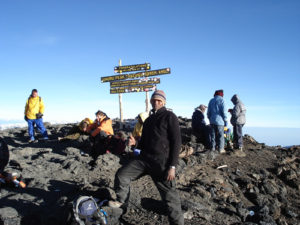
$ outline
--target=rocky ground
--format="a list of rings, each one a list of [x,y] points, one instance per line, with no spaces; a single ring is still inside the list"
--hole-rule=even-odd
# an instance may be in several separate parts
[[[229,149],[225,155],[216,155],[204,150],[202,145],[191,141],[191,123],[189,119],[179,118],[184,146],[194,148],[194,154],[181,160],[178,170],[177,187],[181,197],[185,220],[185,224],[230,224],[234,225],[243,224],[259,224],[263,225],[282,224],[300,224],[300,146],[285,148],[279,146],[273,147],[258,143],[249,135],[244,136],[245,147],[243,155]],[[81,153],[86,152],[88,136],[83,136],[76,141],[58,142],[57,138],[66,134],[74,124],[55,125],[47,124],[47,129],[50,135],[50,140],[28,143],[27,128],[19,128],[0,131],[0,136],[4,138],[9,147],[10,153],[10,161],[6,171],[17,172],[22,175],[27,187],[23,189],[8,185],[0,185],[0,224],[11,225],[40,225],[67,224],[69,204],[77,195],[91,195],[100,199],[110,199],[115,197],[113,189],[114,176],[118,168],[131,157],[108,154],[99,156],[96,163],[92,163],[92,157]],[[164,224],[168,224],[166,213],[158,192],[150,178],[146,176],[132,183],[128,208],[114,224]],[[106,207],[107,212],[112,210]]]

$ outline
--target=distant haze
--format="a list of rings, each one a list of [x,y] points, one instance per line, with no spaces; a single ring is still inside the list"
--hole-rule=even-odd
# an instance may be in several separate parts
[[[284,128],[268,127],[270,128],[262,127],[245,127],[244,130],[244,134],[248,134],[256,139],[256,141],[264,143],[271,146],[281,145],[282,146],[300,145],[300,128]]]

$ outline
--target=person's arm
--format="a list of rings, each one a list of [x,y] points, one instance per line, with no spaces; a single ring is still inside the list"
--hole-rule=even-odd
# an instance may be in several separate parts
[[[236,119],[238,117],[241,111],[239,105],[235,105],[235,106],[232,111],[232,117],[233,115]]]
[[[91,133],[91,131],[95,129],[97,127],[97,123],[95,120],[95,122],[91,124],[87,127],[87,131],[85,132],[90,133]]]
[[[94,137],[102,131],[107,132],[105,133],[113,135],[112,124],[111,120],[109,118],[108,120],[102,121],[99,126],[94,129],[91,134]]]
[[[39,107],[39,113],[44,114],[44,112],[45,108],[44,103],[42,98],[40,98]]]
[[[178,164],[179,155],[181,144],[181,134],[179,124],[179,122],[175,114],[173,114],[169,117],[168,126],[168,132],[169,136],[170,150],[169,154],[170,160],[169,168],[167,176],[167,180],[170,181],[175,179],[175,169]]]
[[[29,105],[28,100],[29,102],[28,98],[25,105],[25,109],[24,113],[25,117],[28,110],[28,103]]]
[[[223,120],[225,124],[226,127],[227,123],[227,118],[225,104],[223,99],[222,101],[222,106],[221,104],[222,109],[220,110],[222,110],[222,114]]]

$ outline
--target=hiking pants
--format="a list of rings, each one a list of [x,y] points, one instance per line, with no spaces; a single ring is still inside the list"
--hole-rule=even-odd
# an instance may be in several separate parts
[[[219,125],[211,124],[211,146],[212,150],[215,150],[216,148],[216,146],[218,146],[218,150],[224,149],[224,127],[223,125]]]
[[[171,225],[183,225],[184,221],[183,214],[181,210],[181,204],[179,196],[176,190],[175,184],[175,180],[171,181],[167,181],[165,177],[161,174],[157,175],[153,173],[154,168],[150,164],[145,161],[141,159],[136,159],[131,161],[126,165],[119,169],[116,175],[115,180],[115,188],[118,202],[124,203],[128,200],[129,196],[129,190],[130,182],[139,178],[145,175],[150,175],[160,193],[162,200],[166,203],[167,207],[168,214],[169,220]]]
[[[239,147],[243,147],[243,138],[242,129],[243,125],[239,124],[237,124],[233,126],[233,140],[234,144],[237,148]]]
[[[37,119],[29,119],[27,120],[28,124],[28,131],[30,138],[30,139],[34,140],[34,134],[35,136],[34,127],[35,123],[39,131],[42,135],[44,137],[48,137],[47,132],[43,124],[43,119],[41,118]]]

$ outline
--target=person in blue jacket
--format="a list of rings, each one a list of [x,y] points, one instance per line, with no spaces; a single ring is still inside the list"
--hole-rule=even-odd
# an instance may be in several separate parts
[[[206,147],[204,148],[210,148],[210,126],[206,124],[205,117],[205,112],[207,108],[208,107],[202,104],[199,107],[195,108],[195,110],[192,116],[192,128],[193,134],[198,138],[196,139]]]
[[[227,119],[225,105],[223,98],[224,95],[223,90],[216,90],[214,96],[210,101],[208,105],[208,107],[207,116],[210,122],[211,128],[211,150],[216,150],[217,146],[220,153],[225,153],[224,146],[224,126],[227,126]]]

